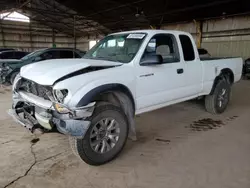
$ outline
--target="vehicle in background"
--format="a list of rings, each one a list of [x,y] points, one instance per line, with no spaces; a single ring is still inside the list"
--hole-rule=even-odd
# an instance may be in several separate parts
[[[243,69],[242,74],[245,78],[249,79],[250,77],[250,58],[249,58],[247,59],[246,59],[243,65]]]
[[[25,52],[21,51],[9,50],[11,51],[4,51],[0,52],[0,61],[4,61],[4,59],[20,59],[28,54],[29,54],[29,52]]]
[[[211,57],[211,56],[206,49],[202,48],[198,48],[198,53],[200,57],[200,58],[204,58]]]
[[[86,53],[86,51],[80,51],[80,55],[83,57]]]
[[[21,67],[29,64],[45,60],[54,59],[62,59],[69,58],[67,59],[74,58],[81,58],[81,55],[79,50],[70,48],[46,48],[48,49],[43,49],[35,51],[25,56],[19,60],[12,60],[0,61],[0,75],[2,79],[1,83],[10,83],[12,84],[16,76],[20,71]]]
[[[16,49],[10,48],[0,48],[0,52],[5,51],[15,50]]]
[[[232,85],[240,80],[242,69],[242,58],[200,58],[191,34],[179,31],[157,30],[139,30],[137,31],[122,32],[109,35],[103,39],[87,52],[83,59],[50,60],[29,65],[23,67],[14,81],[13,88],[13,104],[9,114],[22,125],[33,132],[37,129],[49,131],[55,127],[62,133],[70,136],[70,142],[74,153],[87,163],[91,165],[101,165],[114,159],[122,151],[128,137],[136,139],[135,122],[134,116],[136,115],[199,97],[204,96],[206,110],[213,114],[219,114],[225,111],[230,100]]]

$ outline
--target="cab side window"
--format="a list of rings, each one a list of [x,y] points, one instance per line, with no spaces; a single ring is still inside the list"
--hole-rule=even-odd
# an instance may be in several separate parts
[[[152,55],[159,55],[162,57],[163,61],[163,63],[173,63],[178,62],[180,61],[178,48],[176,40],[174,36],[170,34],[157,34],[150,40],[145,50],[144,54],[142,58]]]
[[[195,55],[193,45],[189,36],[185,35],[180,35],[179,37],[181,44],[183,52],[185,62],[186,61],[193,61],[195,59]]]

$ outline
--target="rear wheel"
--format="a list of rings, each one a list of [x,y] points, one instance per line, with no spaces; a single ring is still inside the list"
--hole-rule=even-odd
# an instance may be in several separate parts
[[[100,165],[108,162],[115,158],[119,154],[123,148],[126,142],[128,135],[128,128],[129,128],[128,124],[127,119],[124,113],[120,108],[109,103],[99,106],[97,106],[91,118],[90,117],[91,124],[83,139],[70,138],[70,143],[73,150],[74,154],[78,155],[82,160],[91,165]]]
[[[205,99],[205,107],[207,111],[213,114],[218,114],[223,113],[226,109],[230,100],[231,94],[231,86],[229,82],[226,79],[222,78],[223,79],[219,80],[212,94],[206,96]]]

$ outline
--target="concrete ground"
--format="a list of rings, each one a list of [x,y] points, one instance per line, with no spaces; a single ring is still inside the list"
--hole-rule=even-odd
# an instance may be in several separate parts
[[[161,188],[242,188],[250,188],[250,98],[250,81],[242,81],[233,87],[233,97],[230,105],[224,114],[216,116],[211,115],[205,111],[203,105],[196,101],[187,102],[175,105],[142,115],[136,118],[138,137],[138,141],[134,142],[129,140],[124,150],[117,159],[105,165],[97,167],[89,166],[73,155],[70,148],[67,137],[56,133],[49,133],[39,136],[39,141],[35,143],[30,142],[35,137],[17,124],[6,114],[6,110],[11,106],[10,91],[0,94],[0,187],[35,188],[107,188],[123,187],[128,188],[150,188],[154,187]]]

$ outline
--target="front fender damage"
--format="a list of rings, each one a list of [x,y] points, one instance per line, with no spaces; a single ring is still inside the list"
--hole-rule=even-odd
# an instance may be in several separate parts
[[[90,121],[86,121],[74,120],[75,119],[69,120],[63,120],[54,118],[53,121],[53,122],[56,126],[59,132],[63,133],[63,134],[72,136],[78,138],[83,138],[85,135],[89,127],[91,122]]]
[[[128,119],[129,127],[129,135],[128,135],[131,140],[136,141],[137,139],[136,133],[135,118],[135,110],[134,110],[132,102],[128,96],[122,92],[114,92],[114,95],[117,100],[118,100],[126,115]]]
[[[59,132],[63,133],[64,134],[79,138],[83,138],[85,135],[91,123],[91,122],[86,119],[91,116],[93,113],[95,107],[95,103],[91,103],[86,106],[80,108],[72,109],[71,113],[69,114],[60,114],[54,111],[52,120],[53,124],[55,124]]]

